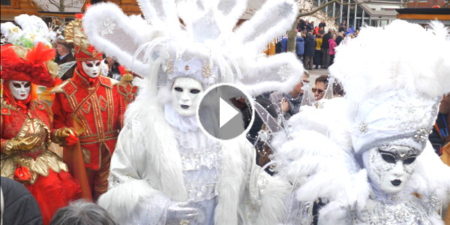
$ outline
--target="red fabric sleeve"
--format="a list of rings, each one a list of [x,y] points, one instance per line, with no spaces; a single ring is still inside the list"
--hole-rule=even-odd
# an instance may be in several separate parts
[[[71,126],[70,122],[67,117],[69,113],[65,111],[63,105],[68,103],[64,98],[64,94],[60,93],[56,93],[55,100],[52,106],[53,116],[53,129],[55,130],[64,127],[69,127]]]

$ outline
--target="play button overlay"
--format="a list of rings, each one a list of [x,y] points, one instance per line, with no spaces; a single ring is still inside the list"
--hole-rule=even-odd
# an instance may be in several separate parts
[[[197,118],[203,131],[210,136],[220,140],[229,140],[247,133],[253,123],[254,109],[251,98],[241,90],[232,84],[219,84],[211,87],[205,91],[205,93],[200,101],[199,107],[197,113]]]
[[[237,110],[227,102],[221,98],[220,99],[220,106],[219,110],[220,118],[219,116],[220,126],[219,124],[220,128],[221,128],[232,119],[238,115],[239,113],[239,111]]]

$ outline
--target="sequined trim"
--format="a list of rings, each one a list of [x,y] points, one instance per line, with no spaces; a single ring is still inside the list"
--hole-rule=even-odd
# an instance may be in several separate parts
[[[216,196],[218,195],[218,191],[216,189],[216,181],[215,183],[199,185],[195,185],[191,184],[186,185],[187,195],[188,193],[188,199],[195,202],[212,199]]]
[[[222,164],[221,146],[218,142],[210,140],[200,131],[195,132],[177,132],[176,137],[178,144],[179,152],[181,157],[182,167],[184,175],[185,185],[189,200],[197,202],[212,199],[218,195],[216,188],[218,182]]]
[[[220,154],[216,151],[218,150],[214,150],[212,151],[205,151],[205,152],[181,154],[182,165],[183,171],[187,171],[198,170],[203,168],[212,169],[217,169],[219,165],[217,163],[220,159]]]
[[[431,220],[432,216],[428,214],[429,211],[419,199],[411,199],[411,200],[402,202],[389,204],[376,201],[370,201],[366,209],[358,213],[354,214],[353,224],[372,224],[395,225],[403,224],[414,225],[431,225],[433,224]]]

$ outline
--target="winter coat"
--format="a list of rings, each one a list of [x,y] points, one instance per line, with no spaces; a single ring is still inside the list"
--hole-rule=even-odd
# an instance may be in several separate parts
[[[166,216],[165,212],[167,206],[166,201],[188,201],[188,187],[184,184],[182,156],[177,145],[174,128],[166,122],[163,111],[158,103],[147,99],[151,96],[144,96],[148,98],[136,99],[127,110],[127,118],[125,125],[120,134],[116,149],[111,160],[109,191],[100,197],[98,204],[111,213],[120,224],[137,224],[131,218],[142,218],[141,211],[152,210],[149,220],[155,223]],[[290,189],[286,183],[265,173],[255,162],[255,151],[250,143],[244,138],[230,141],[221,146],[222,161],[221,172],[216,185],[217,195],[217,203],[214,214],[215,220],[215,225],[245,225],[250,224],[269,225],[278,224],[284,210],[283,198],[285,200]],[[264,190],[264,194],[260,191]]]
[[[324,49],[328,49],[329,47],[329,45],[328,40],[331,39],[332,34],[329,32],[323,36],[322,49],[322,50]]]
[[[315,45],[316,44],[315,41],[314,36],[310,34],[308,34],[305,41],[305,51],[304,55],[307,56],[312,56],[314,55]]]
[[[329,55],[335,55],[336,51],[335,53],[335,48],[337,45],[335,40],[333,39],[329,39],[328,41],[329,45],[328,43],[329,47],[328,52]]]
[[[297,36],[296,41],[296,52],[297,56],[301,56],[304,55],[305,51],[305,39],[303,37]]]
[[[42,221],[41,214],[38,205],[36,201],[29,191],[21,184],[15,181],[5,177],[1,177],[1,181],[0,185],[2,194],[1,199],[3,203],[1,211],[2,213],[2,221],[4,225],[41,225]]]

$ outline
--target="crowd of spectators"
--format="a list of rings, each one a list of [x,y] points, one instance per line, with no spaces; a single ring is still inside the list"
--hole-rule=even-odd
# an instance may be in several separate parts
[[[352,28],[347,28],[345,22],[340,25],[338,31],[337,31],[332,28],[327,28],[326,23],[322,22],[317,26],[311,21],[300,20],[297,29],[296,44],[295,53],[298,59],[303,62],[305,69],[309,70],[314,69],[327,69],[334,61],[335,49],[342,41],[347,36],[352,38],[356,36],[359,31]],[[287,47],[288,43],[288,37],[285,35],[278,40],[276,44],[276,53],[279,53],[288,51]]]

